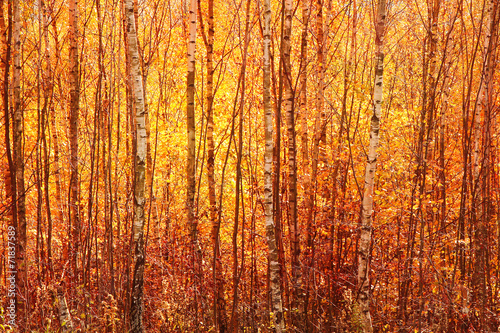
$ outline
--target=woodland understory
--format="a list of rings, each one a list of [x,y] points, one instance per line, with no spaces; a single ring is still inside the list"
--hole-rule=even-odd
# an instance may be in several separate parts
[[[0,246],[0,331],[21,332],[500,332],[500,125],[497,70],[500,0],[80,0],[0,0]]]

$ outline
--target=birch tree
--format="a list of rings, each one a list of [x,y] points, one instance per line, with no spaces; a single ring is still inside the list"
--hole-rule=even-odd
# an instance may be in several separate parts
[[[2,48],[0,66],[3,81],[2,84],[2,97],[4,116],[4,145],[7,158],[8,167],[4,172],[5,192],[9,205],[7,212],[8,229],[10,233],[16,235],[18,225],[17,220],[17,203],[16,176],[14,159],[12,155],[10,130],[11,114],[9,104],[9,80],[10,66],[12,59],[12,48],[13,20],[12,6],[9,2],[8,9],[8,27],[6,27],[3,6],[3,2],[0,2],[0,23]],[[17,258],[12,258],[11,253],[16,251],[17,245],[15,241],[8,243],[9,257],[8,261],[12,262],[11,267],[16,268],[8,274],[13,277],[15,283],[19,276],[15,260]],[[19,300],[18,294],[14,292],[11,302],[14,302],[14,308],[17,308]]]
[[[263,58],[264,63],[263,70],[263,87],[265,140],[264,169],[264,201],[266,232],[268,247],[268,253],[270,281],[271,307],[271,311],[272,324],[275,328],[277,333],[283,332],[284,328],[283,308],[281,294],[280,271],[277,246],[274,223],[273,208],[273,177],[272,173],[273,165],[273,128],[270,85],[271,81],[270,65],[271,27],[271,7],[270,0],[264,0],[264,4],[263,19],[264,23],[263,28]]]
[[[187,145],[188,149],[187,162],[187,199],[186,203],[188,222],[193,243],[197,236],[194,207],[195,187],[195,114],[194,109],[195,87],[195,73],[196,27],[196,18],[197,4],[196,0],[190,0],[189,19],[189,31],[188,54],[187,91],[187,136],[188,140]]]
[[[146,112],[144,102],[143,79],[140,69],[140,62],[137,37],[137,29],[134,14],[134,5],[133,0],[126,0],[125,5],[125,11],[127,27],[128,47],[126,51],[130,60],[133,97],[133,109],[135,112],[135,121],[136,125],[135,130],[136,144],[134,164],[134,218],[132,234],[133,234],[134,258],[135,265],[133,275],[133,281],[131,293],[130,321],[130,332],[144,332],[142,317],[143,317],[143,281],[145,258],[144,248],[145,194],[145,182],[147,138],[146,127]]]
[[[490,170],[491,115],[493,87],[493,79],[498,29],[498,1],[488,0],[485,4],[486,17],[485,32],[483,48],[483,62],[478,97],[476,102],[473,128],[474,126],[473,171],[473,197],[472,208],[474,228],[474,240],[473,249],[475,258],[472,282],[473,293],[472,298],[472,308],[478,315],[478,321],[476,328],[481,331],[487,331],[491,329],[486,319],[487,293],[488,249],[488,200],[488,174]]]
[[[377,149],[379,142],[379,138],[380,122],[383,93],[383,63],[384,59],[383,46],[383,42],[385,29],[386,9],[386,0],[379,0],[377,14],[375,45],[376,43],[375,80],[373,95],[373,114],[371,118],[369,148],[365,173],[365,184],[363,196],[361,218],[361,227],[358,257],[358,294],[357,299],[360,310],[362,327],[363,332],[373,332],[371,317],[369,308],[370,288],[371,288],[369,276],[370,266],[370,247],[372,235],[373,194],[374,180],[376,170],[377,156]]]
[[[195,59],[196,45],[197,7],[197,0],[190,0],[189,13],[189,37],[187,49],[188,70],[187,71],[187,103],[186,107],[187,129],[187,195],[186,199],[187,223],[191,240],[191,253],[193,274],[195,293],[199,294],[199,282],[201,271],[201,250],[198,244],[198,236],[197,219],[195,209],[196,175],[195,152],[195,80],[196,58]],[[195,317],[197,322],[198,312],[198,299],[195,295]]]
[[[56,300],[55,304],[57,307],[59,316],[60,328],[60,332],[73,332],[74,326],[70,311],[69,310],[63,289],[59,287],[57,291],[55,296]]]
[[[284,91],[285,96],[284,101],[284,106],[287,122],[288,146],[288,191],[289,221],[291,238],[290,243],[291,262],[292,276],[291,275],[293,292],[291,304],[292,313],[295,314],[297,310],[297,300],[300,288],[300,271],[299,262],[300,244],[297,219],[297,178],[296,145],[295,115],[294,104],[294,95],[291,68],[291,40],[292,30],[293,0],[285,0],[284,7],[284,21],[282,47],[283,57]],[[294,326],[299,325],[294,318]]]
[[[26,219],[25,196],[24,167],[23,139],[24,135],[23,122],[23,111],[21,101],[20,87],[21,63],[20,16],[19,0],[14,0],[13,3],[13,95],[13,154],[15,170],[17,197],[17,231],[19,235],[18,250],[17,250],[19,270],[18,275],[19,280],[18,284],[20,292],[23,296],[18,299],[21,310],[25,311],[28,309],[23,309],[27,295],[26,291],[27,275],[27,270],[25,257],[26,245]]]

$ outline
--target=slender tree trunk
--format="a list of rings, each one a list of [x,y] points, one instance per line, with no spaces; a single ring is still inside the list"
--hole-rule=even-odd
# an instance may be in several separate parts
[[[446,211],[447,207],[446,202],[446,188],[446,173],[445,169],[446,165],[445,155],[446,127],[446,114],[449,106],[450,86],[450,72],[452,65],[450,60],[448,63],[445,54],[443,61],[445,61],[444,74],[444,79],[442,89],[442,102],[440,110],[439,123],[439,157],[438,188],[439,214],[438,218],[439,224],[439,233],[442,237],[446,235]],[[448,297],[448,291],[443,288],[442,296],[445,301],[445,308],[443,312],[444,316],[443,323],[441,326],[444,331],[449,331],[450,327],[450,321],[452,310],[452,303]],[[443,263],[447,260],[446,255],[449,251],[451,245],[445,242],[441,242],[440,258]],[[447,267],[444,263],[440,268],[441,277],[437,276],[437,278],[443,281],[443,284],[446,284],[446,273]]]
[[[472,281],[473,290],[471,307],[474,313],[478,314],[479,321],[475,328],[481,331],[490,331],[490,326],[486,319],[486,312],[488,303],[487,296],[487,259],[489,250],[487,233],[489,220],[488,215],[488,177],[490,165],[489,143],[491,139],[491,123],[490,119],[492,104],[493,83],[492,79],[496,48],[498,1],[489,0],[485,1],[485,16],[487,20],[483,48],[483,60],[480,86],[474,115],[473,181],[472,218],[474,224],[473,249],[475,258]]]
[[[134,265],[133,280],[131,294],[130,319],[130,332],[144,332],[143,319],[143,295],[144,281],[143,281],[145,258],[144,237],[144,231],[145,211],[144,213],[145,199],[146,155],[146,123],[145,125],[146,111],[144,105],[144,97],[142,77],[140,70],[140,63],[137,38],[137,31],[136,22],[134,16],[134,5],[133,0],[126,0],[125,5],[125,11],[127,22],[128,49],[126,51],[130,60],[131,70],[131,74],[133,85],[133,104],[135,112],[135,119],[136,125],[135,130],[136,144],[134,166],[134,220],[132,229],[134,253]]]
[[[69,188],[69,202],[70,216],[69,220],[71,233],[70,241],[70,258],[73,278],[73,282],[78,281],[79,277],[77,260],[80,246],[81,226],[79,212],[79,194],[78,153],[78,133],[79,111],[80,88],[79,79],[79,64],[78,41],[78,17],[77,0],[69,0],[69,66],[70,104],[69,120],[70,144],[70,164],[71,172]]]
[[[324,92],[325,63],[324,58],[324,35],[323,12],[323,0],[315,0],[315,18],[315,27],[317,52],[316,61],[316,75],[317,79],[315,93],[315,101],[316,111],[312,147],[310,177],[309,187],[306,193],[306,216],[307,224],[306,228],[307,232],[306,250],[308,265],[308,269],[311,273],[307,280],[307,289],[305,303],[305,307],[309,307],[309,297],[310,291],[309,284],[314,283],[315,257],[315,242],[314,238],[316,225],[315,220],[316,219],[315,206],[318,189],[317,183],[319,164],[323,160],[324,152],[324,146],[326,139],[325,125]],[[306,330],[312,329],[312,317],[314,317],[314,301],[312,304],[311,317],[307,316],[309,310],[306,309]]]
[[[311,237],[312,229],[312,224],[315,217],[314,214],[314,205],[317,189],[317,183],[318,167],[324,147],[325,118],[324,103],[324,74],[325,70],[324,55],[323,6],[323,0],[317,0],[316,5],[316,25],[317,55],[316,64],[317,70],[317,76],[316,99],[315,103],[316,107],[316,112],[313,147],[312,158],[311,184],[313,189],[310,191],[307,206],[309,208],[307,213],[309,222],[308,229],[308,237]],[[309,238],[308,242],[313,242]],[[312,253],[313,249],[310,250]]]
[[[195,150],[196,146],[195,125],[195,74],[196,60],[195,56],[196,48],[197,5],[197,0],[190,0],[189,15],[189,36],[187,52],[188,63],[187,80],[187,103],[186,107],[187,129],[187,195],[186,200],[187,220],[187,224],[191,241],[190,247],[193,273],[193,282],[195,290],[195,317],[196,323],[198,323],[199,299],[197,295],[199,292],[201,268],[201,250],[198,243],[198,232],[196,210],[195,200],[196,186],[196,157]]]
[[[132,114],[135,112],[134,99],[135,94],[131,71],[131,57],[128,51],[130,48],[130,41],[128,29],[129,21],[126,2],[122,0],[122,26],[123,30],[125,61],[124,65],[125,69],[126,105],[125,120],[125,148],[127,159],[130,159],[130,164],[134,165],[135,161],[136,132],[132,129],[135,127],[135,119]],[[133,246],[131,242],[129,250],[123,254],[126,257],[124,267],[123,297],[124,301],[123,311],[126,323],[130,326],[131,316],[130,318],[131,308],[130,274],[132,255],[132,250]],[[127,207],[124,226],[125,231],[129,228],[130,214],[129,203],[131,199],[133,182],[133,170],[126,172],[126,201]],[[120,235],[120,228],[118,228],[118,239]],[[134,239],[129,238],[130,242]],[[134,24],[135,22],[135,14],[134,16]]]
[[[292,293],[291,307],[292,315],[297,313],[298,299],[298,295],[300,291],[300,284],[299,286],[300,277],[299,256],[300,250],[299,241],[300,243],[297,219],[297,175],[296,152],[296,135],[295,124],[294,95],[291,69],[291,45],[292,27],[293,5],[292,0],[285,0],[284,5],[284,20],[282,46],[283,60],[284,102],[284,109],[286,114],[288,139],[288,191],[289,221],[291,238],[290,242],[291,264],[292,274],[291,278],[293,294]],[[299,324],[294,315],[293,324],[297,328]]]
[[[50,55],[49,32],[49,25],[52,24],[53,31],[57,31],[56,26],[56,20],[49,15],[44,16],[46,27],[44,33],[47,71],[49,76],[51,98],[51,102],[49,106],[50,112],[52,138],[52,142],[54,149],[54,156],[52,164],[55,180],[56,222],[63,226],[66,208],[65,204],[62,198],[62,187],[61,182],[62,173],[59,162],[60,160],[59,139],[56,113],[54,105],[54,86],[55,76],[53,74]],[[47,251],[49,263],[49,267],[52,274],[52,226],[49,226],[47,237]],[[56,56],[55,62],[56,64],[60,62],[59,40],[56,33],[54,37],[55,41],[54,49]],[[63,254],[67,251],[68,243],[63,246]]]
[[[45,259],[44,257],[42,219],[42,208],[43,202],[42,198],[41,169],[40,143],[41,137],[41,127],[42,123],[41,118],[41,107],[40,109],[41,101],[41,88],[39,84],[37,88],[37,96],[36,100],[37,110],[37,143],[35,151],[35,180],[37,191],[37,230],[36,253],[36,258],[35,262],[38,269],[38,283],[40,287],[42,283],[42,278],[45,278],[46,270],[41,267]],[[42,59],[41,61],[42,47],[42,26],[39,24],[38,35],[39,39],[38,48],[37,71],[37,81],[41,80]],[[38,17],[41,22],[42,20],[42,5],[40,0],[38,11]],[[44,103],[47,99],[45,96],[45,88],[44,91]]]
[[[271,71],[273,82],[273,90],[276,102],[273,107],[274,113],[274,136],[273,159],[273,217],[278,258],[280,279],[280,286],[284,304],[288,304],[287,299],[289,295],[285,292],[289,289],[285,287],[287,281],[287,277],[285,273],[285,254],[283,240],[282,209],[281,211],[282,202],[281,187],[281,137],[282,117],[283,87],[284,82],[283,75],[283,59],[280,58],[279,65],[279,80],[276,79],[274,67],[273,50],[270,54],[271,67]],[[284,5],[282,8],[282,29],[284,24]],[[271,49],[274,50],[273,40],[271,37]],[[277,95],[276,92],[276,82],[278,82]],[[283,39],[283,33],[280,38]]]
[[[46,126],[52,133],[52,142],[54,149],[54,155],[52,167],[55,178],[56,188],[55,198],[56,204],[56,223],[63,226],[63,205],[61,195],[61,178],[59,166],[59,144],[56,123],[56,118],[53,98],[54,90],[53,76],[50,53],[49,32],[49,18],[48,9],[44,1],[40,1],[40,5],[42,14],[43,31],[45,66],[42,74],[44,85],[43,84],[44,94],[44,105],[47,103],[48,112],[46,114],[46,122],[48,123],[50,118],[50,127]],[[52,241],[52,220],[50,208],[50,202],[47,201],[48,194],[46,194],[46,205],[48,222],[47,239],[47,253],[48,267],[51,275],[53,274]],[[46,182],[45,186],[47,192],[49,188],[50,169],[47,167],[45,173]],[[47,150],[47,166],[49,165],[48,157],[49,153]]]
[[[383,44],[385,28],[386,10],[386,4],[385,0],[379,0],[378,5],[376,27],[376,55],[375,81],[373,95],[373,115],[371,119],[370,130],[370,140],[365,175],[365,184],[362,207],[361,220],[360,239],[358,257],[358,294],[357,299],[360,309],[363,332],[373,332],[369,306],[370,292],[371,287],[369,275],[370,267],[370,254],[372,233],[373,205],[373,190],[377,159],[377,151],[379,140],[380,120],[383,94],[383,63],[384,59]]]
[[[311,187],[309,170],[308,133],[308,120],[309,114],[307,100],[307,75],[308,53],[308,33],[310,14],[310,10],[311,0],[302,0],[302,21],[301,46],[300,67],[299,74],[300,78],[299,105],[299,115],[301,123],[300,132],[301,144],[301,153],[303,177],[305,205],[305,212],[310,211],[310,201],[307,199],[310,198],[309,192]],[[303,331],[306,326],[304,322],[307,314],[304,297],[305,293],[302,284],[304,280],[304,276],[307,277],[307,265],[301,265],[302,271],[298,277],[296,296],[298,311],[294,325],[299,331]],[[306,243],[304,259],[309,256],[309,247]],[[298,226],[297,229],[306,227],[306,234],[310,232],[307,228],[310,221],[306,221],[306,226]],[[299,253],[299,264],[300,262],[300,251]],[[308,235],[305,239],[309,239]]]
[[[187,120],[188,142],[187,176],[187,200],[186,205],[187,211],[188,223],[192,240],[195,243],[197,239],[197,231],[195,217],[195,209],[194,205],[195,187],[196,184],[195,179],[196,174],[194,169],[195,159],[195,111],[194,107],[195,87],[195,59],[196,37],[196,12],[197,4],[195,0],[190,0],[189,27],[188,61],[187,88]]]
[[[308,53],[308,33],[310,14],[310,0],[302,0],[302,24],[303,24],[301,36],[301,57],[299,76],[300,74],[300,90],[299,94],[300,102],[300,108],[299,108],[301,124],[301,152],[303,171],[305,174],[305,189],[309,188],[308,183],[311,181],[307,169],[309,166],[308,137],[308,115],[309,117],[307,101],[307,75]]]
[[[325,150],[326,138],[326,114],[324,106],[325,98],[324,94],[325,86],[325,40],[324,27],[323,8],[324,0],[317,0],[316,5],[316,27],[317,49],[317,83],[316,100],[317,116],[315,122],[315,140],[313,150],[313,178],[317,175],[319,162],[325,161],[326,154]],[[315,178],[312,182],[316,182]]]
[[[212,225],[213,267],[214,293],[214,319],[216,332],[227,332],[227,323],[226,306],[224,296],[224,282],[222,274],[222,267],[220,247],[220,224],[218,219],[216,198],[215,185],[215,171],[214,140],[213,136],[214,128],[214,91],[213,87],[214,73],[213,59],[214,37],[215,30],[214,23],[214,0],[208,0],[208,37],[206,45],[207,51],[207,84],[206,91],[207,113],[207,143],[208,147],[207,170],[208,185],[210,212],[210,217]]]
[[[250,40],[250,10],[251,0],[246,0],[244,42],[242,50],[242,62],[240,71],[239,82],[240,103],[238,112],[239,124],[238,135],[237,158],[236,168],[235,209],[234,226],[232,238],[233,252],[233,301],[230,326],[232,332],[237,332],[239,325],[238,305],[239,301],[239,284],[244,268],[244,256],[245,252],[244,245],[245,217],[243,183],[242,182],[242,172],[241,168],[243,155],[243,127],[246,87],[246,70],[248,55],[248,48]],[[238,235],[240,210],[240,201],[242,209],[242,223],[241,266],[238,271],[238,244],[237,239]],[[235,108],[238,96],[235,97]]]
[[[114,244],[114,230],[113,226],[114,216],[114,209],[116,201],[113,196],[112,160],[113,130],[113,104],[108,102],[107,109],[108,107],[107,120],[108,149],[107,164],[107,180],[108,191],[107,189],[109,204],[109,217],[107,237],[106,236],[107,244],[107,257],[110,282],[110,291],[112,296],[116,298],[115,279],[115,275]],[[111,68],[110,87],[115,86],[115,80],[114,67]],[[114,90],[111,88],[110,96],[114,96]],[[119,219],[119,213],[115,218]],[[117,139],[118,143],[119,139]]]
[[[2,93],[4,117],[4,141],[8,164],[8,168],[5,172],[6,195],[9,208],[7,209],[8,231],[9,242],[7,247],[8,253],[7,260],[9,271],[8,279],[14,279],[14,284],[17,284],[19,275],[18,270],[20,263],[17,261],[16,252],[19,252],[18,232],[17,205],[16,175],[14,159],[12,155],[10,128],[12,119],[9,106],[9,79],[10,65],[12,58],[12,45],[13,23],[12,2],[8,1],[8,26],[5,30],[5,22],[3,10],[3,3],[1,3],[0,26],[7,36],[3,36],[2,41],[4,42],[2,56],[2,68],[3,72]],[[9,300],[9,302],[14,302],[14,308],[18,309],[19,299],[16,291]]]
[[[271,33],[271,9],[270,0],[264,0],[264,24],[263,28],[264,48],[264,72],[263,76],[264,98],[264,116],[265,135],[264,178],[264,201],[267,239],[269,251],[269,265],[271,302],[272,306],[271,313],[272,325],[278,333],[284,332],[284,324],[283,309],[281,295],[280,271],[275,231],[273,217],[273,179],[272,175],[273,155],[273,130],[270,85],[270,55]]]
[[[427,177],[427,172],[433,164],[434,154],[432,144],[433,139],[435,136],[434,130],[435,124],[437,75],[436,66],[437,59],[438,27],[438,20],[440,5],[440,0],[433,0],[427,3],[428,9],[428,24],[427,35],[424,43],[423,86],[423,97],[422,120],[419,143],[419,156],[420,160],[419,179],[419,191],[417,217],[420,213],[419,258],[418,264],[419,270],[418,301],[419,303],[418,314],[418,328],[420,332],[422,327],[424,304],[424,286],[425,282],[424,269],[425,230],[426,224],[430,235],[434,224],[434,212],[431,206],[424,198],[429,192],[432,192],[432,178]],[[429,238],[427,242],[432,242]]]
[[[13,99],[13,155],[16,175],[17,205],[17,218],[18,248],[17,252],[18,276],[18,288],[22,296],[18,300],[18,305],[21,312],[26,317],[22,320],[28,325],[27,316],[29,303],[27,289],[27,263],[25,255],[26,253],[26,219],[25,196],[23,140],[24,136],[23,121],[23,108],[21,103],[20,86],[21,64],[20,15],[19,0],[13,0]],[[25,330],[28,326],[21,325]]]
[[[446,124],[446,114],[449,106],[450,88],[450,81],[451,61],[446,64],[444,69],[445,75],[443,85],[443,93],[442,104],[440,109],[439,126],[439,181],[440,185],[438,186],[439,190],[440,212],[439,223],[440,221],[440,232],[444,234],[446,226],[446,187],[446,174],[445,170],[446,164],[445,158]]]

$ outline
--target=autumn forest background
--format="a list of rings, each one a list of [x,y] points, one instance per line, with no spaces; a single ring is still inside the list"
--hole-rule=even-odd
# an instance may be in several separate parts
[[[500,328],[500,133],[497,65],[499,0],[254,0],[33,0],[0,0],[1,173],[0,178],[1,253],[1,330],[10,330],[7,306],[15,298],[17,332],[497,332]],[[16,297],[9,295],[11,264],[15,255]]]

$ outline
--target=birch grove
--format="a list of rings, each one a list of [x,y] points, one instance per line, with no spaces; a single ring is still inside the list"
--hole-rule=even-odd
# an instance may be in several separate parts
[[[0,327],[19,332],[327,332],[496,332],[500,326],[500,173],[498,44],[499,0],[407,1],[276,0],[223,2],[210,0],[33,1],[0,0],[0,149],[0,232],[3,312]]]

